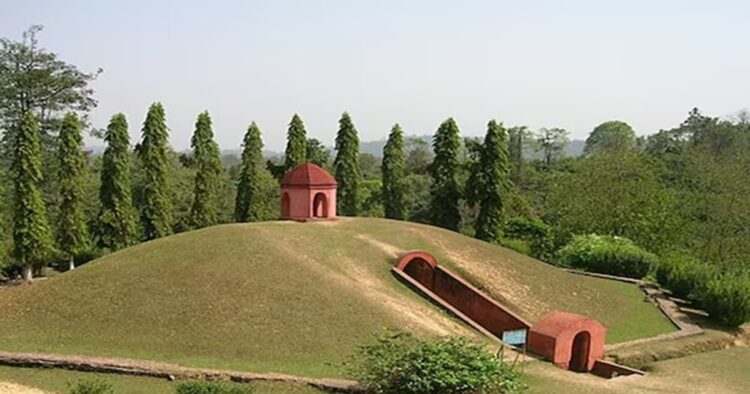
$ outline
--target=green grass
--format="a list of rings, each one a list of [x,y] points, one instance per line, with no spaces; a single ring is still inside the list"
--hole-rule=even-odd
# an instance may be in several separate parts
[[[12,382],[44,390],[49,392],[65,394],[69,391],[70,385],[82,380],[100,380],[110,383],[117,394],[174,394],[179,382],[171,382],[163,379],[109,374],[104,374],[53,369],[19,368],[0,366],[0,382]],[[257,394],[320,394],[324,392],[311,387],[297,384],[260,382],[251,384]]]
[[[585,394],[596,392],[621,393],[652,392],[682,394],[687,393],[750,393],[750,381],[747,367],[750,363],[750,349],[738,347],[705,353],[655,363],[648,375],[640,377],[625,377],[606,380],[589,374],[579,374],[559,369],[547,363],[536,362],[524,367],[523,381],[529,385],[528,394],[558,393]]]
[[[298,223],[280,222],[223,225],[156,240],[114,253],[70,272],[28,285],[0,289],[0,350],[80,354],[151,359],[193,366],[264,372],[282,372],[316,377],[341,376],[340,363],[373,332],[386,327],[406,329],[424,335],[452,334],[476,337],[475,333],[428,302],[394,278],[390,271],[394,261],[393,250],[424,249],[434,254],[440,261],[533,322],[547,312],[556,309],[580,313],[598,319],[608,327],[608,342],[613,342],[655,335],[674,328],[632,285],[570,274],[515,252],[430,226],[378,219],[346,219],[333,222]]]

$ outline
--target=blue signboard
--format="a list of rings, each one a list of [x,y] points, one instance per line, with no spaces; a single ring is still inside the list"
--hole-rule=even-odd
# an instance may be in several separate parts
[[[502,332],[502,341],[507,344],[512,345],[525,345],[526,341],[526,337],[527,331],[526,329],[506,331]]]

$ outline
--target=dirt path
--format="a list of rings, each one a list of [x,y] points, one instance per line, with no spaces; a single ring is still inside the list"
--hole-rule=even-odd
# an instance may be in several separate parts
[[[153,361],[118,358],[92,357],[86,356],[37,353],[0,352],[0,365],[27,367],[60,368],[82,371],[155,377],[164,379],[227,380],[238,382],[267,381],[277,381],[297,383],[335,392],[360,392],[356,382],[342,379],[318,379],[282,374],[261,374],[233,371],[185,367],[179,365]],[[9,391],[9,393],[38,394],[44,394],[40,391]],[[0,383],[0,394],[6,394],[2,390]]]
[[[46,392],[38,389],[14,383],[6,382],[0,382],[0,394],[47,394]]]

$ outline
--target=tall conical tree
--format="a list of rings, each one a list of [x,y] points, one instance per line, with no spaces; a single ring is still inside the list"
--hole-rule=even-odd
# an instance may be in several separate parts
[[[81,124],[77,116],[73,113],[68,113],[64,117],[59,135],[58,148],[58,182],[60,190],[60,210],[57,222],[57,240],[60,251],[64,253],[69,262],[69,269],[75,269],[75,256],[87,250],[90,246],[89,234],[82,209],[83,199],[83,179],[87,161],[87,155],[82,151],[83,139],[81,133]]]
[[[433,224],[456,231],[458,230],[460,222],[459,200],[460,194],[458,175],[460,164],[459,160],[460,138],[459,128],[453,118],[449,118],[441,124],[433,138],[433,148],[435,156],[433,162],[430,167],[430,171],[433,181],[431,188],[431,214]]]
[[[503,200],[508,189],[509,179],[509,151],[507,134],[501,123],[491,120],[488,124],[487,132],[482,147],[478,169],[479,173],[479,188],[478,193],[479,211],[475,226],[475,237],[487,241],[493,241],[498,239],[503,210]]]
[[[253,209],[260,204],[260,175],[262,171],[265,171],[262,152],[263,146],[260,129],[255,122],[252,122],[248,129],[243,141],[242,164],[237,189],[237,193],[235,205],[235,220],[239,222],[246,222],[258,220],[256,209]]]
[[[96,227],[95,225],[97,242],[100,247],[115,250],[126,247],[134,243],[136,239],[136,225],[132,200],[130,140],[127,121],[125,115],[120,113],[112,116],[106,131],[104,139],[107,145],[102,158],[101,183],[99,191],[99,197],[101,206]]]
[[[335,146],[337,153],[334,162],[336,180],[338,184],[337,189],[337,209],[340,214],[344,216],[356,216],[358,213],[358,191],[360,176],[359,151],[359,140],[357,132],[348,113],[344,112],[339,122],[339,129],[336,137]]]
[[[203,112],[198,117],[195,127],[195,131],[191,141],[191,146],[193,150],[193,163],[197,170],[194,185],[194,197],[190,213],[190,223],[195,228],[200,228],[212,225],[217,223],[217,192],[221,174],[223,170],[218,144],[213,140],[212,123],[209,112]]]
[[[155,103],[150,106],[142,131],[142,138],[138,153],[142,164],[145,178],[143,186],[143,200],[140,209],[145,238],[149,240],[162,237],[172,232],[172,206],[167,182],[168,160],[168,131],[165,121],[165,113],[161,103]]]
[[[301,118],[295,113],[289,125],[287,137],[287,144],[285,152],[285,164],[284,162],[285,172],[299,165],[307,162],[307,138],[304,124]]]
[[[386,218],[397,219],[401,220],[405,219],[406,213],[404,198],[405,194],[404,172],[405,168],[405,158],[403,132],[399,125],[395,124],[392,129],[383,150],[382,171],[382,183],[384,211]]]
[[[11,171],[14,187],[13,251],[13,255],[22,270],[22,276],[27,282],[32,280],[32,268],[45,262],[53,248],[52,236],[47,218],[46,209],[39,185],[42,180],[40,135],[38,122],[30,111],[25,113],[23,118],[13,134]]]

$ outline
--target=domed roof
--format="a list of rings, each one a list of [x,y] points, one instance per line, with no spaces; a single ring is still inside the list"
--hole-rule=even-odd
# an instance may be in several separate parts
[[[318,166],[312,163],[306,163],[298,166],[289,171],[283,178],[281,184],[283,186],[331,186],[335,187],[337,184],[336,180],[325,170]]]

